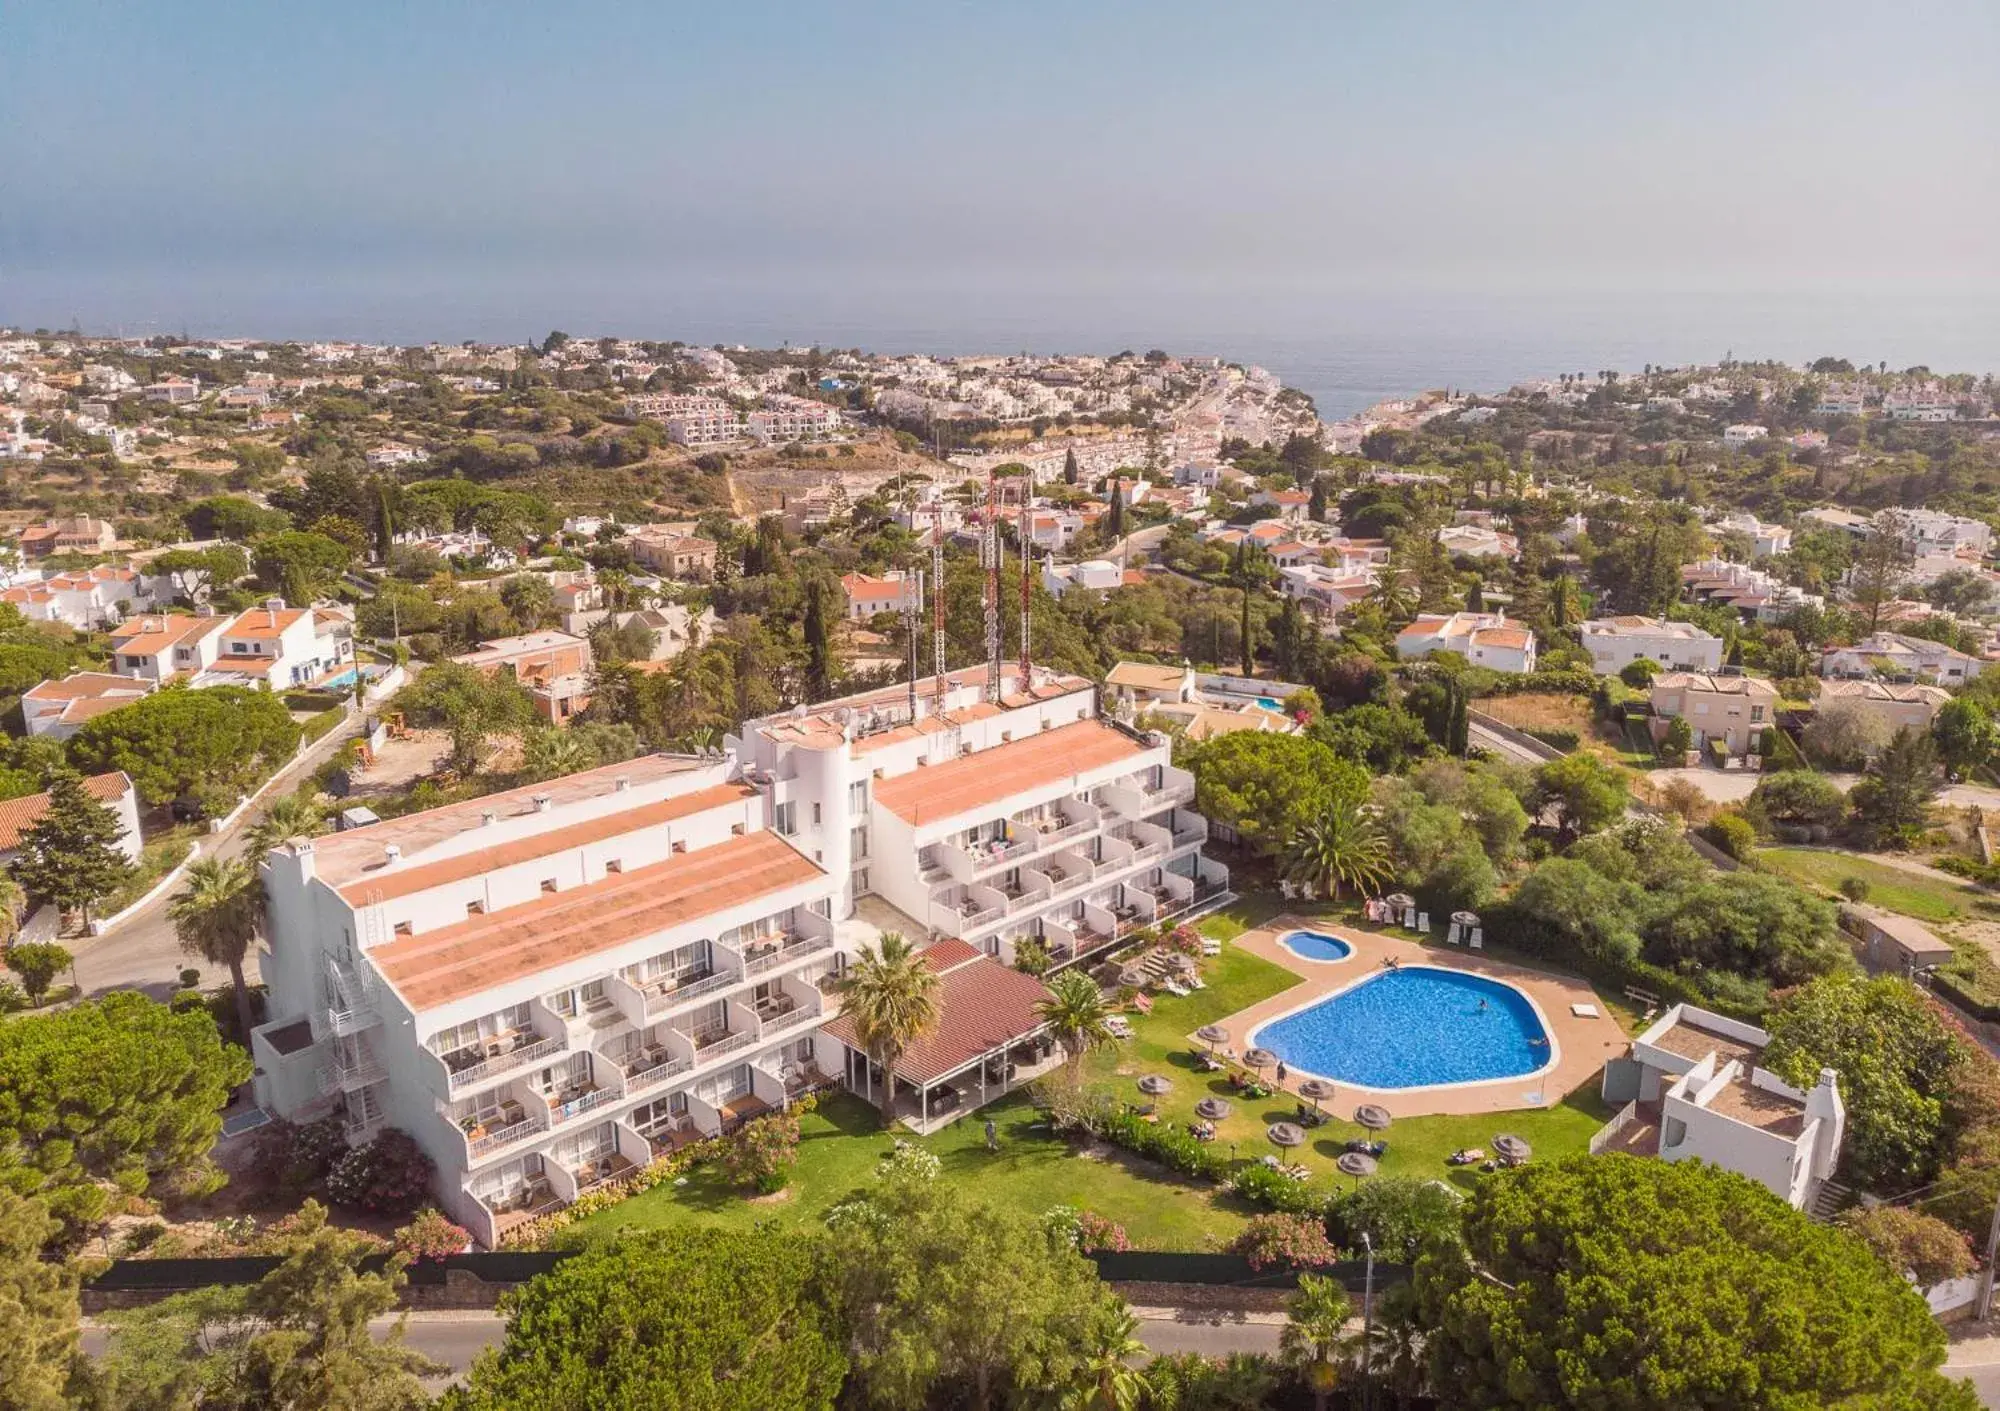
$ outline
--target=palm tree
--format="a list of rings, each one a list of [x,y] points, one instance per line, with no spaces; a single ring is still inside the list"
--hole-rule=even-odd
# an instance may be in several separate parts
[[[850,1017],[858,1040],[869,1057],[881,1067],[884,1077],[879,1106],[885,1128],[894,1122],[894,1067],[911,1044],[935,1030],[939,1017],[939,980],[908,940],[895,931],[881,934],[875,953],[864,953],[850,970],[842,986],[845,1013]]]
[[[551,726],[536,728],[528,734],[524,747],[524,767],[537,781],[557,778],[591,767],[597,762],[595,752],[583,739],[568,731]]]
[[[1147,1386],[1134,1361],[1148,1354],[1145,1345],[1134,1337],[1139,1322],[1122,1303],[1104,1308],[1092,1322],[1077,1383],[1060,1398],[1061,1411],[1135,1411]]]
[[[1330,898],[1337,898],[1342,884],[1363,892],[1391,876],[1391,855],[1388,840],[1378,824],[1362,812],[1360,804],[1341,800],[1318,819],[1297,829],[1288,842],[1283,860],[1286,879],[1324,887]]]
[[[1369,1356],[1370,1377],[1386,1388],[1400,1408],[1425,1392],[1427,1379],[1426,1335],[1411,1284],[1394,1286],[1376,1302]]]
[[[199,859],[187,869],[183,889],[172,898],[167,913],[184,954],[229,968],[243,1041],[247,1044],[254,1021],[242,966],[263,920],[265,896],[252,864],[244,859],[210,858]]]
[[[324,823],[324,812],[315,801],[304,795],[294,793],[279,796],[244,833],[245,853],[254,866],[271,849],[295,838],[314,836]]]
[[[1297,1371],[1313,1393],[1316,1411],[1324,1411],[1355,1341],[1346,1326],[1352,1314],[1352,1304],[1344,1288],[1335,1280],[1308,1274],[1300,1276],[1298,1291],[1286,1303],[1288,1321],[1281,1335],[1280,1358]]]
[[[1036,1005],[1037,1016],[1048,1023],[1065,1051],[1069,1065],[1075,1065],[1087,1051],[1113,1042],[1108,1021],[1113,1011],[1098,983],[1079,971],[1069,970],[1059,974],[1048,982],[1049,997]]]

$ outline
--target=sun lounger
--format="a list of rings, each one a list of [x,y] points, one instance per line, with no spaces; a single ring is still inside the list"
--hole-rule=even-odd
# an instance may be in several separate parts
[[[1169,993],[1177,997],[1186,997],[1192,992],[1174,979],[1169,978],[1161,982],[1161,987]]]

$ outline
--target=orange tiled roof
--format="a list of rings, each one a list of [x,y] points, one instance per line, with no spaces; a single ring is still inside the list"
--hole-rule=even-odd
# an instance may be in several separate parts
[[[275,611],[260,607],[243,612],[229,625],[228,636],[242,638],[265,638],[276,637],[307,614],[305,609],[280,609]]]
[[[1046,784],[1062,781],[1109,764],[1140,757],[1144,747],[1101,721],[1090,718],[937,765],[915,769],[875,784],[875,803],[913,824],[953,817]]]
[[[46,813],[50,804],[50,794],[44,793],[0,801],[0,851],[11,851],[19,846],[23,833]],[[84,779],[85,793],[102,803],[114,804],[131,788],[130,781],[122,771],[109,772]]]
[[[23,697],[37,701],[71,701],[102,696],[108,693],[144,694],[149,688],[148,683],[129,677],[97,672],[79,672],[58,680],[46,680],[29,689]]]
[[[476,851],[387,871],[368,872],[338,889],[342,899],[356,906],[397,898],[483,874],[496,869],[559,853],[757,796],[755,789],[743,784],[727,783],[584,821]]]
[[[934,1031],[911,1044],[895,1065],[896,1076],[920,1085],[947,1076],[985,1055],[1035,1034],[1046,1026],[1037,1008],[1051,993],[1039,980],[1005,966],[961,940],[940,941],[920,954],[939,976],[939,1019]],[[851,1019],[843,1014],[827,1023],[823,1033],[859,1049]]]
[[[824,877],[825,872],[773,833],[760,830],[648,866],[429,932],[395,939],[368,952],[381,974],[414,1010],[430,1009]]]

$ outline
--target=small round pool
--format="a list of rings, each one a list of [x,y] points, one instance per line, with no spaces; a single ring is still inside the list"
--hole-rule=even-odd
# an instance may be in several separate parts
[[[1352,953],[1351,945],[1335,936],[1313,930],[1294,930],[1278,938],[1280,946],[1301,959],[1325,963],[1346,960]]]
[[[1379,1090],[1402,1090],[1523,1077],[1540,1071],[1551,1063],[1554,1050],[1537,1010],[1525,994],[1511,985],[1467,973],[1424,966],[1407,966],[1375,975],[1293,1013],[1264,1024],[1248,1036],[1247,1043],[1270,1050],[1291,1069],[1342,1083]]]

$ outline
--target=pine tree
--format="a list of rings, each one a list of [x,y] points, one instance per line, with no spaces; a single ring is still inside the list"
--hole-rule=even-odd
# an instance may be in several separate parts
[[[1078,483],[1080,476],[1080,471],[1074,449],[1070,448],[1066,450],[1062,476],[1065,483],[1072,486]]]
[[[65,768],[51,774],[48,810],[23,833],[19,852],[13,864],[14,878],[34,902],[56,905],[61,912],[80,910],[87,927],[91,905],[111,893],[133,870],[117,843],[124,829],[113,811],[90,796],[79,773]]]
[[[1108,537],[1114,541],[1123,537],[1123,507],[1122,484],[1115,475],[1112,482],[1112,491],[1106,520]]]
[[[1325,523],[1327,515],[1327,501],[1325,477],[1316,473],[1311,484],[1309,507],[1308,511],[1310,519],[1317,523]]]
[[[808,585],[802,627],[807,656],[806,675],[806,693],[809,701],[825,699],[832,694],[831,683],[833,649],[830,623],[825,604],[827,589],[823,580],[815,579]]]

